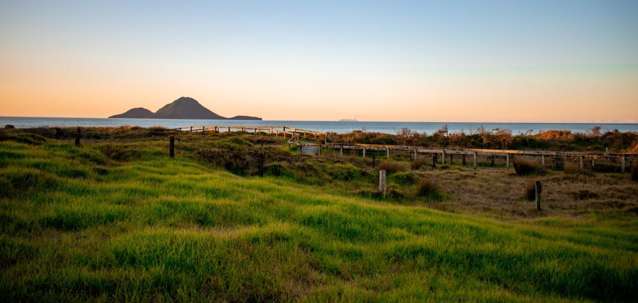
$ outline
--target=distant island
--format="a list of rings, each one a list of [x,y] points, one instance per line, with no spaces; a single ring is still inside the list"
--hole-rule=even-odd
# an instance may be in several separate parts
[[[146,108],[138,107],[130,109],[123,113],[111,116],[108,118],[138,118],[161,119],[218,119],[241,120],[262,120],[262,118],[253,116],[239,115],[228,118],[219,115],[203,106],[196,100],[190,97],[181,97],[162,107],[154,113]]]

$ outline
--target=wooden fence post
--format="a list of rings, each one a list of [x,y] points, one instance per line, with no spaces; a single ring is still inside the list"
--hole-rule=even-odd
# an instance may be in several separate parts
[[[77,130],[75,140],[75,146],[80,146],[81,142],[80,144],[81,132],[81,128],[79,127],[77,127]]]
[[[541,164],[544,169],[545,166],[545,159],[544,154],[541,154]]]
[[[621,157],[621,173],[624,173],[625,172],[626,162],[626,157],[627,156],[623,155]]]
[[[579,169],[582,170],[584,169],[584,156],[579,156]]]
[[[438,153],[434,152],[436,153],[432,153],[432,168],[436,168],[436,164],[438,160],[437,159]]]
[[[379,178],[378,191],[383,194],[382,195],[385,199],[386,195],[387,188],[386,183],[386,170],[379,170]]]
[[[537,210],[540,211],[541,209],[541,199],[542,185],[540,181],[536,181],[534,185],[535,201]]]
[[[202,135],[205,135],[205,126],[202,126]]]
[[[473,166],[475,170],[477,167],[477,152],[474,152],[473,155]]]
[[[445,165],[445,159],[446,155],[445,150],[442,151],[441,160],[443,165]]]
[[[390,151],[388,147],[386,147],[386,158],[388,158],[389,160],[390,156]]]
[[[362,150],[362,158],[365,158],[366,156],[366,150],[364,147]]]
[[[339,152],[339,156],[342,157],[343,157],[343,144],[341,144],[340,147]]]
[[[464,152],[462,155],[462,166],[466,166],[466,155]]]
[[[170,158],[174,158],[175,157],[174,146],[175,141],[175,137],[171,135],[169,138],[169,156]]]
[[[193,128],[191,125],[190,127],[190,131],[192,134],[193,130]]]
[[[506,168],[509,168],[510,166],[510,155],[508,154],[506,154]]]

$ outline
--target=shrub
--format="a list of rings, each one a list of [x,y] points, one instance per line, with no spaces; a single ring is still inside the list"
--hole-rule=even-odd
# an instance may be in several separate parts
[[[544,173],[544,171],[542,167],[538,164],[534,162],[528,160],[520,159],[516,159],[513,164],[516,174],[520,176],[535,174],[540,174]]]
[[[411,172],[401,172],[394,175],[393,178],[395,182],[404,185],[412,185],[416,183],[418,179],[417,175]]]
[[[418,170],[427,167],[431,165],[431,159],[419,158],[411,163],[411,168],[414,170]]]
[[[276,163],[272,163],[265,165],[264,170],[265,174],[279,177],[280,176],[289,175],[287,165],[287,163],[283,162],[278,162]]]
[[[407,165],[404,164],[396,161],[392,161],[386,160],[387,161],[383,161],[379,166],[379,169],[384,170],[386,170],[387,174],[391,174],[402,171],[407,171],[408,169]]]
[[[362,175],[361,170],[357,167],[351,164],[336,164],[331,166],[327,166],[327,172],[332,178],[336,180],[347,181],[351,181],[361,176]]]
[[[443,196],[441,191],[438,185],[432,179],[428,178],[424,178],[420,180],[420,181],[417,187],[417,196],[427,198],[431,200],[441,200]]]

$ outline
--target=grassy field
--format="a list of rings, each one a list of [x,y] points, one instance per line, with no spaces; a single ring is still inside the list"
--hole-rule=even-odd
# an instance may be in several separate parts
[[[283,176],[240,176],[212,166],[193,155],[195,147],[179,149],[176,159],[167,158],[166,139],[87,141],[80,147],[73,146],[69,140],[34,139],[0,141],[0,294],[3,302],[20,301],[54,302],[65,301],[220,301],[224,302],[297,301],[322,302],[347,301],[400,301],[429,302],[451,301],[526,302],[634,301],[638,296],[638,219],[634,212],[593,212],[577,216],[548,216],[502,220],[481,215],[449,213],[424,206],[429,201],[414,203],[368,198],[328,184],[320,185]]]

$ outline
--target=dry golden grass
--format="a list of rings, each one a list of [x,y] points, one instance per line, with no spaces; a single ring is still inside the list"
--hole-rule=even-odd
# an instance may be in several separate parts
[[[592,174],[570,173],[551,171],[545,176],[516,176],[512,170],[501,168],[483,168],[477,171],[463,168],[458,169],[440,170],[429,171],[425,174],[436,177],[437,184],[449,197],[442,202],[427,204],[431,207],[452,212],[475,213],[482,213],[503,218],[550,216],[575,216],[588,214],[594,211],[599,212],[636,212],[638,208],[638,187],[627,174],[609,173],[596,173]],[[543,210],[539,213],[536,209],[534,204],[526,201],[526,185],[539,179],[543,184],[542,205]]]

